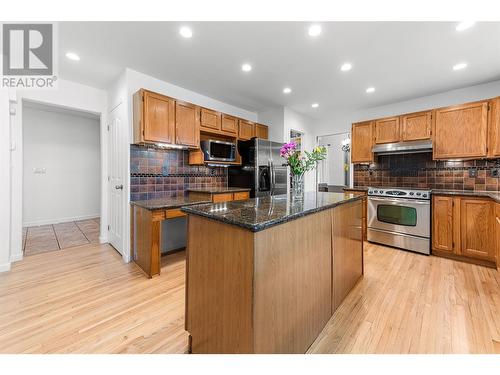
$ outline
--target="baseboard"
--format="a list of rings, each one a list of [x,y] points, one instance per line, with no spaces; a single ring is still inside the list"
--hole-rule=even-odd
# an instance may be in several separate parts
[[[11,267],[11,263],[9,261],[8,263],[4,263],[0,264],[0,272],[5,272],[10,271]]]
[[[57,219],[37,220],[35,221],[23,222],[23,227],[27,227],[44,225],[48,225],[68,222],[84,220],[92,219],[101,217],[99,213],[95,213],[97,214],[83,215],[63,218]]]
[[[19,261],[23,259],[23,254],[22,252],[20,253],[11,255],[10,260],[11,262],[15,262]]]
[[[109,241],[107,236],[106,236],[99,236],[99,243],[101,244],[110,242]]]

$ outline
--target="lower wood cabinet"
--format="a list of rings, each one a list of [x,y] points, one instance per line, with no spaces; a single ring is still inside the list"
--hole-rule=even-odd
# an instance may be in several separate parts
[[[434,255],[446,256],[476,263],[492,266],[496,266],[497,253],[495,219],[495,203],[490,199],[486,198],[463,196],[443,196],[435,195],[433,199],[432,249]]]
[[[496,235],[497,261],[497,268],[500,269],[500,203],[496,203],[495,208],[495,231]]]

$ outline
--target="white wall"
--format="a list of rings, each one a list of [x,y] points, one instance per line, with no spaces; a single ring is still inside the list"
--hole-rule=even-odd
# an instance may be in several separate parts
[[[268,126],[269,133],[268,137],[270,141],[283,142],[289,138],[285,138],[284,129],[285,117],[285,110],[283,106],[278,107],[274,107],[258,113],[258,122],[264,124]]]
[[[339,111],[335,113],[326,120],[318,121],[315,131],[315,135],[324,135],[342,132],[350,132],[351,124],[355,122],[414,112],[479,100],[500,96],[500,80],[488,83],[449,91],[433,95],[422,97],[415,99],[366,109],[349,111]]]
[[[296,130],[304,133],[302,144],[302,149],[304,150],[311,151],[316,145],[315,126],[315,122],[314,120],[295,111],[285,106],[284,113],[284,134],[287,141],[290,139],[290,130]],[[316,191],[316,170],[313,170],[306,173],[305,178],[305,191]]]
[[[17,90],[11,96],[11,105],[16,114],[11,122],[11,159],[12,167],[10,171],[11,191],[11,204],[10,221],[11,225],[10,260],[14,261],[22,259],[22,210],[23,153],[22,140],[23,136],[22,127],[22,104],[24,100],[71,109],[89,112],[100,116],[101,129],[100,134],[101,146],[101,178],[103,182],[101,188],[101,242],[106,242],[107,228],[107,143],[107,133],[106,129],[107,119],[107,97],[105,91],[59,78],[57,89],[34,90]],[[0,214],[5,215],[4,211]]]
[[[9,96],[7,90],[0,90],[0,179],[3,183],[0,186],[0,272],[6,271],[10,269],[10,216],[11,209],[10,202],[10,184],[4,182],[8,182],[10,177],[10,126],[9,103]]]
[[[100,164],[100,125],[98,117],[83,116],[75,111],[60,112],[51,109],[35,108],[23,106],[23,226],[30,226],[86,219],[100,216],[100,189],[101,185]],[[43,169],[44,173],[35,173],[35,169],[39,172]]]

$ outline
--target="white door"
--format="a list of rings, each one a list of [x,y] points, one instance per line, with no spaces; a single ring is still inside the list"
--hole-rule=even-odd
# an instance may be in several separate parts
[[[129,259],[125,256],[124,231],[124,207],[126,204],[124,188],[125,167],[127,155],[124,149],[124,133],[127,129],[124,129],[123,112],[124,104],[120,104],[113,109],[109,116],[109,182],[108,186],[109,192],[109,224],[108,231],[110,244],[121,253],[125,260]]]

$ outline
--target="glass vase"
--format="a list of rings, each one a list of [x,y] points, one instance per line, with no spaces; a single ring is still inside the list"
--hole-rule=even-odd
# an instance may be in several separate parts
[[[292,187],[291,185],[292,197],[295,199],[302,199],[304,195],[304,174],[293,174],[292,177]]]

